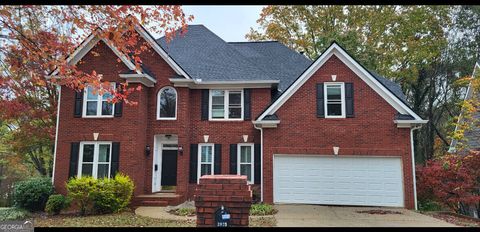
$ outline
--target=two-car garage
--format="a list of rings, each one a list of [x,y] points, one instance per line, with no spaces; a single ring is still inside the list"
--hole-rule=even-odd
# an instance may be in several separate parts
[[[278,155],[274,155],[273,172],[273,185],[274,193],[273,197],[274,203],[291,203],[314,204],[337,205],[376,206],[381,206],[404,207],[404,200],[402,174],[402,163],[400,157],[383,157],[361,156],[350,157],[336,156],[304,155]]]

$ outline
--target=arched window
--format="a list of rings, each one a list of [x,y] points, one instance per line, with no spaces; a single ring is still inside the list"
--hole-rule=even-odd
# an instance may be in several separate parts
[[[177,93],[175,89],[172,87],[168,86],[163,88],[158,92],[157,101],[157,119],[166,120],[174,120],[176,119],[177,97]]]

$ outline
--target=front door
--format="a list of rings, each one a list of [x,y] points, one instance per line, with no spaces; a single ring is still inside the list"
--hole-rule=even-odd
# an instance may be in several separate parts
[[[162,154],[161,181],[161,186],[174,186],[176,185],[177,175],[177,150],[162,150]]]

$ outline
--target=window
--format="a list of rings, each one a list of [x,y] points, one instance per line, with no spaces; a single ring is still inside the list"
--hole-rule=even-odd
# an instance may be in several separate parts
[[[108,99],[112,99],[112,95],[106,91],[102,96],[97,89],[96,92],[92,86],[88,86],[85,89],[84,98],[84,102],[83,117],[113,117],[114,111],[114,105],[112,102],[108,102]],[[115,84],[113,81],[111,88],[115,88]]]
[[[210,90],[210,101],[209,99],[210,104],[209,108],[210,116],[210,120],[243,120],[243,90]]]
[[[111,151],[111,142],[81,142],[80,146],[79,165],[77,174],[79,177],[84,176],[91,176],[95,178],[103,178],[105,177],[110,178]]]
[[[328,118],[345,118],[345,108],[344,83],[325,83],[324,86],[325,105],[326,113],[325,117]]]
[[[253,183],[254,177],[254,159],[254,155],[253,144],[238,144],[238,148],[237,150],[239,153],[237,157],[238,160],[237,165],[237,173],[240,175],[246,175],[248,183]]]
[[[198,151],[199,156],[198,160],[199,164],[198,166],[197,183],[199,179],[199,178],[204,175],[211,175],[213,174],[214,166],[214,145],[212,144],[199,144],[199,153]]]
[[[175,120],[176,118],[177,98],[177,94],[176,90],[172,87],[165,87],[158,92],[157,101],[157,119],[162,120]]]

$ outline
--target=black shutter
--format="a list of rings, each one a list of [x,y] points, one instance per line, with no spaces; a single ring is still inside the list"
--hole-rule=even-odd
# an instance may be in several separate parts
[[[120,117],[122,116],[123,108],[123,101],[124,100],[120,101],[116,103],[115,102],[114,113],[114,117]],[[120,88],[116,89],[121,93],[123,93],[122,89]]]
[[[198,151],[198,144],[191,144],[190,147],[190,169],[189,182],[192,183],[197,183],[197,171]]]
[[[230,144],[230,174],[236,175],[237,173],[237,144]]]
[[[260,184],[261,180],[261,148],[260,144],[254,144],[254,184]]]
[[[214,174],[221,174],[221,159],[222,155],[221,148],[222,147],[221,144],[215,144],[214,147]]]
[[[350,118],[353,117],[354,117],[354,109],[353,88],[353,83],[345,83],[345,93],[346,111],[346,117]]]
[[[201,102],[201,120],[208,120],[209,114],[208,110],[209,108],[209,90],[207,89],[202,89]]]
[[[251,89],[244,89],[244,120],[250,120],[251,118]]]
[[[81,91],[75,91],[75,96],[74,113],[74,117],[78,118],[81,117],[82,117],[83,101],[83,90],[79,90]]]
[[[112,154],[110,172],[110,178],[114,178],[117,173],[118,173],[119,169],[119,164],[120,146],[120,142],[112,142]]]
[[[70,161],[69,174],[69,178],[74,177],[77,175],[77,171],[79,159],[79,151],[80,143],[78,142],[72,142],[71,145]]]
[[[317,92],[316,96],[317,104],[317,117],[323,118],[324,116],[325,118],[324,100],[324,92],[323,83],[319,83],[318,85],[317,83]]]

